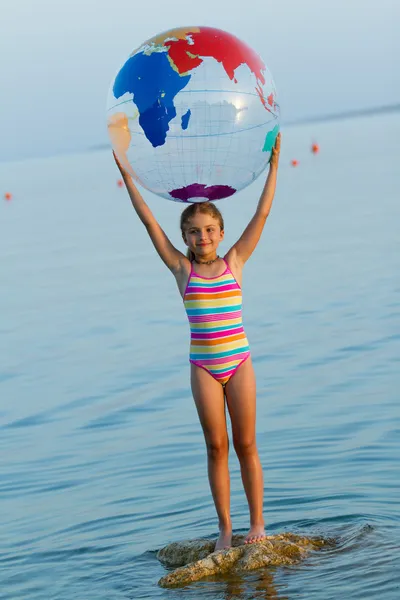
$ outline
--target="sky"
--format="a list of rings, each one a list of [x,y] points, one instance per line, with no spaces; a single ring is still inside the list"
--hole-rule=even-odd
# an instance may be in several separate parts
[[[400,0],[247,0],[240,2],[224,0],[150,0],[143,2],[135,0],[13,0],[0,3],[0,78],[1,83],[0,118],[0,160],[14,160],[81,150],[107,143],[105,104],[109,86],[118,69],[136,47],[157,33],[182,25],[204,25],[220,27],[236,35],[255,49],[267,64],[275,80],[283,123],[340,112],[400,103],[400,74],[398,62],[400,54]]]

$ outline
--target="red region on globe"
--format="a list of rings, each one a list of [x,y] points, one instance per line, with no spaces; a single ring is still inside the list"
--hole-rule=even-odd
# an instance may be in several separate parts
[[[234,36],[221,30],[207,27],[202,27],[200,32],[186,33],[190,37],[193,43],[186,39],[170,40],[165,41],[163,44],[169,48],[168,54],[176,66],[180,74],[185,73],[197,67],[203,62],[201,57],[211,57],[222,64],[229,78],[234,81],[234,71],[242,64],[246,64],[255,75],[257,80],[264,84],[265,80],[263,73],[265,66],[260,57],[250,48]]]

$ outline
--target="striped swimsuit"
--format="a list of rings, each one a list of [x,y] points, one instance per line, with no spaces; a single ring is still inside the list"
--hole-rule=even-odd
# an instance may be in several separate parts
[[[242,291],[224,258],[226,266],[225,270],[220,276],[209,278],[198,275],[193,269],[193,264],[183,299],[191,330],[190,362],[204,369],[224,386],[236,371],[239,366],[250,356],[248,341],[242,325]]]

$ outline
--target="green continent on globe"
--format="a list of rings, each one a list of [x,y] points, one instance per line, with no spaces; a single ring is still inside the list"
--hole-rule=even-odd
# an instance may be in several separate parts
[[[275,142],[279,132],[279,125],[278,125],[274,127],[274,129],[267,133],[263,149],[264,152],[272,152],[273,147],[275,146]]]

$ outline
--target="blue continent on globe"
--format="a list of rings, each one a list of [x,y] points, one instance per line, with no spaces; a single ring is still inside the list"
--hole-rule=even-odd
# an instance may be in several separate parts
[[[113,88],[113,93],[117,99],[127,93],[133,94],[139,113],[139,123],[151,144],[156,147],[165,143],[170,121],[176,117],[176,109],[174,105],[174,97],[189,83],[190,75],[182,77],[172,69],[165,53],[154,53],[147,55],[142,52],[129,58],[117,75]]]

